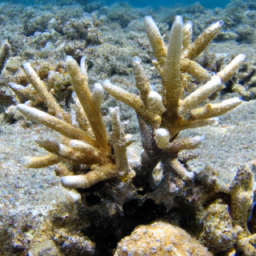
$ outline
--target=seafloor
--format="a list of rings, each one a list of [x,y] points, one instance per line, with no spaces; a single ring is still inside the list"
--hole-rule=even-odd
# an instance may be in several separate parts
[[[29,61],[56,96],[62,107],[69,109],[71,90],[63,62],[66,55],[72,55],[78,62],[84,54],[87,59],[90,85],[108,79],[113,83],[129,90],[135,92],[135,81],[131,58],[138,55],[141,59],[153,86],[158,87],[161,82],[158,74],[151,64],[153,54],[144,30],[143,16],[152,15],[160,29],[161,33],[167,37],[175,15],[181,15],[183,19],[193,21],[193,36],[197,36],[214,21],[223,20],[224,25],[220,33],[198,60],[201,65],[214,73],[239,53],[246,53],[246,61],[235,76],[226,84],[226,88],[215,96],[217,101],[235,96],[243,98],[244,102],[234,110],[220,117],[217,125],[181,132],[181,137],[200,135],[205,137],[202,145],[192,152],[196,157],[186,162],[187,168],[195,173],[211,167],[217,174],[220,181],[229,187],[239,167],[249,164],[251,170],[255,172],[256,158],[256,100],[256,3],[252,1],[240,1],[235,0],[224,9],[204,9],[200,4],[154,9],[148,7],[137,9],[122,3],[106,6],[100,1],[89,4],[64,4],[57,1],[56,5],[40,5],[26,6],[4,2],[0,4],[0,42],[7,50],[1,52],[0,101],[0,211],[0,256],[37,255],[106,255],[113,255],[118,241],[133,230],[130,226],[124,233],[114,226],[112,235],[110,226],[103,227],[91,216],[82,216],[85,211],[78,192],[63,188],[60,183],[60,178],[55,175],[54,166],[41,169],[26,169],[23,164],[23,157],[41,155],[45,153],[34,141],[36,136],[55,136],[53,132],[42,126],[25,119],[16,109],[17,99],[7,84],[11,82],[27,85],[28,81],[21,67],[23,63]],[[108,128],[110,124],[108,108],[116,105],[120,107],[121,118],[127,133],[133,134],[136,140],[129,148],[130,162],[136,162],[142,149],[139,138],[139,130],[135,113],[125,105],[106,95],[102,109]],[[162,220],[177,223],[176,218],[155,206],[150,205],[137,214],[151,215],[144,217],[139,215],[136,225],[148,224],[157,220]],[[214,255],[230,255],[224,250],[213,249]],[[86,227],[90,225],[90,232],[86,232]],[[96,221],[92,226],[90,221]],[[105,231],[110,234],[100,234]]]

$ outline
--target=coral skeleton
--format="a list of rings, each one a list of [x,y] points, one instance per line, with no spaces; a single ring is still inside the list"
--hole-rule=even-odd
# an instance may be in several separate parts
[[[57,168],[59,176],[63,176],[61,180],[63,185],[70,188],[88,188],[97,183],[105,180],[119,176],[128,178],[131,172],[128,166],[126,151],[127,144],[125,139],[123,130],[120,123],[118,108],[112,109],[112,128],[113,130],[110,144],[107,132],[101,113],[100,105],[103,98],[103,90],[101,84],[96,84],[92,93],[89,88],[85,63],[85,58],[82,58],[80,67],[72,57],[68,56],[66,59],[66,66],[69,73],[74,92],[73,96],[76,104],[76,120],[73,120],[72,115],[63,110],[33,69],[29,63],[24,63],[23,68],[29,78],[32,85],[41,99],[47,105],[48,113],[29,106],[29,101],[25,104],[18,104],[17,107],[21,113],[31,120],[42,124],[62,135],[60,140],[49,138],[39,138],[36,142],[43,148],[49,152],[47,156],[31,157],[26,157],[25,162],[27,167],[34,168],[46,167],[55,164],[60,164]],[[19,90],[21,86],[10,84],[10,87]],[[114,154],[111,153],[113,148]],[[78,176],[73,174],[79,173]],[[82,172],[86,169],[86,173]]]
[[[202,105],[212,94],[224,88],[224,83],[229,80],[245,59],[245,54],[240,54],[234,59],[222,70],[219,73],[212,75],[195,61],[198,57],[214,38],[220,30],[223,22],[219,21],[213,24],[209,27],[192,43],[192,23],[189,22],[183,25],[182,17],[177,16],[171,30],[167,47],[152,17],[146,15],[145,20],[146,32],[156,58],[153,63],[159,72],[162,79],[163,91],[162,96],[155,91],[151,90],[150,83],[143,68],[139,57],[134,57],[133,62],[136,80],[136,86],[141,95],[136,95],[114,85],[108,79],[103,83],[103,87],[109,94],[133,108],[138,115],[144,152],[142,156],[142,169],[140,174],[137,173],[136,179],[147,178],[142,180],[151,180],[148,185],[153,189],[152,172],[156,165],[161,161],[164,171],[164,177],[171,170],[180,176],[184,179],[190,179],[192,177],[178,161],[178,152],[185,149],[192,149],[197,148],[204,137],[199,137],[183,139],[177,139],[179,132],[185,129],[199,127],[216,123],[215,117],[223,114],[238,106],[242,102],[239,98],[227,99],[220,103],[208,103]],[[185,78],[187,74],[203,84],[187,96],[184,92],[188,82]],[[163,182],[170,179],[166,178]]]

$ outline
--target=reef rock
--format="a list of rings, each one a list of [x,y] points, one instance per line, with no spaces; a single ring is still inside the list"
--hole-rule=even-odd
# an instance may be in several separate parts
[[[119,242],[117,249],[114,256],[138,256],[149,255],[181,256],[185,255],[198,256],[208,256],[213,255],[196,240],[189,235],[187,232],[180,228],[167,223],[161,222],[154,222],[153,224],[147,225],[137,227],[132,233],[131,235],[126,237]]]

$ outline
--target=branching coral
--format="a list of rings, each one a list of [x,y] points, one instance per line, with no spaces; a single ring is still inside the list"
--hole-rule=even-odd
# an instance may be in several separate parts
[[[246,251],[241,246],[248,236],[245,223],[250,210],[251,198],[251,176],[249,172],[238,174],[230,190],[219,183],[214,170],[207,168],[198,174],[190,172],[180,162],[178,154],[183,150],[197,148],[204,137],[198,137],[178,139],[179,133],[185,129],[199,127],[215,123],[214,117],[221,115],[238,106],[242,101],[238,98],[229,99],[219,103],[204,103],[211,95],[224,87],[223,83],[229,80],[245,58],[244,54],[239,55],[221,71],[213,75],[197,63],[196,59],[216,36],[223,22],[216,22],[203,32],[196,40],[192,43],[192,23],[188,22],[184,25],[181,17],[177,16],[171,30],[167,47],[156,25],[151,17],[145,17],[147,35],[156,58],[153,62],[162,79],[163,89],[162,95],[152,89],[139,57],[134,57],[133,62],[139,96],[131,93],[114,85],[108,80],[103,83],[103,87],[99,84],[95,84],[93,92],[89,90],[85,58],[81,59],[80,68],[72,57],[67,57],[65,66],[71,79],[75,108],[75,116],[61,108],[29,63],[24,63],[23,68],[41,101],[47,105],[48,113],[29,106],[29,103],[16,106],[27,117],[46,126],[60,134],[61,138],[38,138],[37,143],[50,153],[46,156],[26,158],[26,167],[37,168],[58,164],[56,173],[62,177],[62,184],[67,187],[87,190],[79,190],[86,206],[86,214],[90,221],[85,232],[92,229],[94,237],[98,236],[98,241],[105,241],[110,226],[115,242],[140,223],[134,219],[134,212],[150,201],[153,208],[163,207],[160,217],[178,219],[165,215],[172,208],[179,216],[179,212],[189,211],[188,215],[192,215],[204,224],[201,241],[212,246],[211,250],[218,253],[228,249],[232,250],[236,241],[241,251]],[[130,144],[125,139],[117,108],[112,109],[112,133],[109,139],[100,108],[103,97],[103,88],[111,95],[133,108],[137,112],[140,128],[143,151],[140,163],[132,165],[136,175],[130,170],[125,148]],[[224,247],[227,239],[225,234],[215,232],[215,224],[209,216],[217,208],[226,226],[230,228],[228,248]],[[195,80],[202,85],[189,94],[185,90],[187,83]],[[156,235],[169,225],[160,223]],[[99,182],[118,177],[101,185],[88,189]],[[247,209],[247,215],[240,216],[242,204]],[[11,84],[17,93],[25,88]],[[117,252],[123,248],[124,240],[120,243]],[[96,222],[104,228],[100,229],[94,227]],[[156,180],[156,172],[162,173],[161,177]],[[129,206],[134,207],[130,211],[124,212]],[[228,210],[228,203],[231,207],[231,218]],[[235,224],[238,230],[231,230]],[[138,241],[139,248],[143,238],[142,234],[142,240]],[[225,195],[222,202],[221,198],[221,194]],[[155,217],[148,218],[151,222]],[[93,203],[89,203],[91,196]],[[141,251],[143,255],[148,251]],[[237,186],[240,181],[242,186]],[[221,246],[217,245],[221,241]]]
[[[23,67],[38,95],[46,105],[48,109],[48,114],[42,111],[24,104],[18,104],[17,107],[25,116],[32,120],[42,124],[63,135],[59,141],[57,139],[39,138],[37,143],[51,154],[44,156],[26,158],[26,165],[30,168],[37,168],[49,166],[58,163],[58,173],[62,178],[62,185],[72,188],[88,188],[98,182],[119,176],[128,178],[131,173],[128,164],[126,154],[126,148],[127,144],[124,137],[124,133],[120,124],[118,108],[113,109],[112,114],[112,122],[113,130],[110,144],[106,128],[101,114],[100,105],[103,98],[103,90],[100,84],[96,84],[92,93],[89,90],[87,79],[87,74],[84,57],[81,60],[81,67],[78,66],[75,60],[71,57],[67,57],[66,66],[70,76],[72,85],[75,93],[74,96],[76,104],[76,120],[72,120],[71,114],[64,111],[56,101],[52,94],[47,91],[46,86],[40,79],[32,68],[29,63],[25,63]],[[76,172],[83,173],[79,175],[74,175]],[[88,170],[84,175],[83,170]],[[112,155],[112,148],[115,153]]]
[[[201,107],[201,105],[204,101],[215,92],[223,88],[223,83],[230,79],[236,70],[241,64],[246,56],[242,54],[238,55],[234,60],[218,73],[212,76],[208,71],[198,64],[195,60],[214,38],[219,31],[222,25],[222,21],[216,22],[209,27],[192,43],[192,27],[190,21],[183,26],[183,21],[181,17],[177,16],[171,30],[168,46],[166,46],[158,29],[152,18],[147,16],[145,20],[147,35],[152,47],[156,59],[153,63],[160,73],[162,79],[163,89],[163,96],[150,89],[150,83],[138,57],[133,58],[136,80],[136,85],[140,93],[139,96],[128,92],[110,83],[110,81],[104,81],[103,88],[111,95],[133,108],[139,117],[144,151],[142,158],[142,164],[141,173],[137,173],[137,180],[146,177],[142,182],[148,181],[147,187],[154,190],[154,185],[152,179],[152,172],[157,163],[161,162],[163,167],[165,179],[161,182],[166,183],[169,179],[168,177],[172,171],[177,174],[184,180],[193,178],[193,174],[188,172],[177,160],[178,152],[184,149],[191,149],[195,148],[200,144],[202,137],[187,138],[178,140],[177,137],[180,131],[185,129],[198,127],[208,125],[216,122],[212,118],[223,114],[239,105],[242,101],[238,98],[229,99],[219,103],[214,104],[208,103]],[[209,81],[185,97],[183,97],[187,74],[202,82]]]

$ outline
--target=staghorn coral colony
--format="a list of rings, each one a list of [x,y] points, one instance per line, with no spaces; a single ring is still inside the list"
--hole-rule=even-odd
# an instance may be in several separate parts
[[[182,16],[176,16],[166,43],[151,15],[144,18],[148,40],[143,39],[137,42],[143,47],[147,47],[148,41],[153,49],[153,67],[145,61],[149,61],[142,53],[139,58],[134,49],[132,63],[129,67],[134,73],[137,90],[133,89],[129,79],[126,83],[128,90],[113,84],[126,81],[113,77],[109,80],[105,80],[116,66],[105,51],[111,49],[116,52],[115,47],[106,48],[102,45],[98,47],[106,59],[110,59],[111,70],[107,69],[107,75],[101,75],[101,79],[90,78],[89,71],[91,60],[88,56],[82,57],[84,45],[77,41],[75,45],[69,43],[65,48],[66,53],[71,54],[63,61],[50,64],[46,61],[22,64],[23,69],[16,69],[14,79],[9,73],[11,64],[8,60],[11,54],[11,45],[5,41],[0,50],[4,79],[10,78],[9,85],[17,97],[18,105],[7,110],[7,116],[20,119],[19,112],[23,114],[27,119],[41,124],[35,142],[48,153],[42,156],[28,156],[22,162],[29,168],[43,168],[53,166],[64,188],[60,188],[63,193],[68,193],[63,203],[44,214],[50,218],[41,219],[36,229],[27,226],[22,229],[26,235],[20,233],[15,240],[15,250],[29,255],[130,255],[256,255],[252,206],[253,202],[253,175],[251,165],[246,164],[238,169],[232,183],[228,184],[220,180],[216,171],[209,166],[198,172],[192,170],[187,163],[195,157],[193,150],[199,147],[204,140],[204,136],[183,136],[182,131],[210,125],[216,125],[218,117],[235,108],[243,102],[239,97],[226,99],[221,102],[215,99],[226,83],[233,83],[237,76],[241,78],[243,72],[238,72],[244,64],[245,54],[240,54],[227,64],[222,58],[220,68],[214,72],[203,67],[201,57],[212,40],[217,37],[223,25],[222,21],[214,22],[193,41],[192,22],[188,21],[183,24]],[[63,29],[57,17],[53,18],[48,14],[46,18],[55,29],[63,32],[67,37],[75,40],[81,36],[87,42],[99,43],[98,35],[94,29],[99,19],[85,23],[83,19],[69,23]],[[120,104],[121,110],[115,106],[109,109],[111,119],[100,108],[105,105],[104,98],[104,90],[116,99],[105,96],[112,106],[122,102],[135,110],[138,119],[142,150],[136,151],[135,141],[126,133],[119,115],[125,107]],[[67,94],[71,103],[67,106],[54,97],[59,88],[68,87]],[[26,23],[25,29],[30,34],[41,29],[42,22],[36,19],[32,24]],[[123,9],[117,18],[122,26],[126,26],[133,18],[134,13],[124,19]],[[156,73],[162,85],[155,86],[149,81],[148,72]],[[78,29],[82,25],[88,32],[92,32],[96,41],[89,39],[88,34]],[[29,121],[23,121],[23,126],[30,126]],[[113,12],[108,18],[116,20]],[[0,230],[3,236],[10,233]],[[123,73],[123,68],[119,66],[119,72]],[[76,33],[70,32],[73,28]]]
[[[194,60],[204,50],[217,34],[223,22],[214,23],[192,43],[192,29],[190,21],[184,27],[182,18],[177,16],[171,30],[168,46],[166,46],[156,25],[152,18],[147,16],[145,20],[147,35],[156,57],[154,64],[162,77],[163,87],[161,94],[151,89],[140,59],[135,56],[133,60],[137,87],[140,92],[139,96],[126,91],[106,81],[102,85],[96,83],[92,93],[89,89],[85,58],[81,59],[80,68],[72,57],[67,57],[65,65],[71,80],[75,105],[74,112],[69,113],[63,110],[29,64],[25,63],[23,68],[36,92],[46,106],[49,114],[30,106],[29,103],[16,105],[20,112],[30,119],[49,127],[59,133],[61,137],[52,138],[38,137],[36,143],[50,153],[44,156],[25,158],[25,165],[30,168],[39,168],[57,164],[56,171],[65,187],[78,189],[84,197],[92,191],[96,190],[100,200],[107,199],[107,202],[100,202],[96,209],[87,206],[93,214],[97,208],[99,219],[121,215],[124,204],[139,197],[143,201],[151,199],[155,205],[163,205],[166,210],[187,205],[191,206],[196,217],[203,220],[202,232],[199,236],[199,240],[215,253],[234,249],[234,245],[246,255],[252,255],[250,245],[244,245],[245,238],[251,241],[255,238],[250,236],[246,224],[249,215],[252,199],[252,174],[246,167],[243,172],[239,172],[230,190],[221,186],[214,177],[214,172],[208,170],[198,175],[188,171],[179,161],[178,152],[198,147],[203,138],[199,137],[178,139],[179,132],[185,129],[208,125],[216,122],[212,117],[218,116],[238,106],[242,101],[237,98],[226,100],[221,103],[201,105],[211,95],[222,88],[225,81],[229,80],[246,57],[241,53],[222,70],[213,76]],[[120,242],[115,255],[152,255],[156,253],[160,255],[211,255],[206,248],[201,248],[196,240],[192,240],[184,230],[170,226],[168,223],[156,223],[151,225],[137,228],[131,236]],[[141,162],[129,167],[125,149],[129,144],[120,123],[118,108],[112,109],[112,129],[111,136],[108,135],[101,113],[100,105],[103,98],[103,88],[114,97],[135,109],[139,119],[143,150]],[[190,78],[184,79],[187,74],[199,81],[205,83],[183,98],[184,91]],[[219,219],[224,214],[220,227],[227,225],[231,227],[228,235],[216,233],[216,228],[210,228],[213,222],[209,217]],[[223,200],[217,196],[217,190],[230,196],[231,218]],[[209,198],[215,198],[203,212],[196,210],[205,204]],[[9,84],[17,94],[24,89],[20,85]],[[180,241],[180,237],[188,237],[188,249]],[[154,171],[157,165],[161,176],[157,182]],[[201,183],[206,183],[199,195],[197,190]],[[106,183],[99,188],[93,186],[102,181]],[[211,207],[217,209],[218,215],[214,216]],[[216,246],[216,241],[222,241],[223,245]],[[113,209],[115,214],[110,212],[110,204]],[[247,214],[240,214],[247,208]],[[166,238],[161,238],[164,232]],[[163,245],[158,248],[157,243]]]

